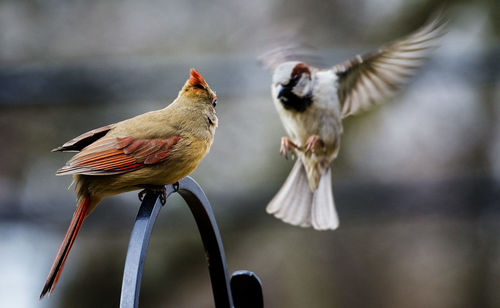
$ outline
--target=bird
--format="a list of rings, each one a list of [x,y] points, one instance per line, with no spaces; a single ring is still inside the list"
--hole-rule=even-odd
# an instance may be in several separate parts
[[[77,206],[67,232],[56,256],[40,296],[40,300],[48,293],[52,293],[58,281],[71,248],[84,220],[95,208],[103,198],[130,191],[143,189],[139,194],[139,200],[149,190],[159,193],[161,202],[165,202],[165,185],[174,184],[194,171],[208,152],[214,139],[215,130],[219,123],[216,113],[217,96],[197,70],[191,68],[189,77],[173,102],[163,109],[145,113],[129,119],[92,130],[81,135],[52,150],[54,152],[77,152],[55,175],[73,175]]]
[[[304,227],[312,227],[317,230],[333,230],[340,226],[332,191],[331,174],[332,163],[338,155],[343,129],[342,120],[349,116],[355,115],[387,100],[411,78],[425,62],[431,51],[437,47],[439,38],[443,36],[446,21],[441,13],[437,16],[409,35],[365,54],[359,54],[341,63],[328,67],[316,67],[307,63],[301,57],[312,61],[316,58],[311,53],[303,49],[295,55],[298,44],[272,49],[260,57],[261,63],[273,73],[271,91],[273,102],[288,136],[281,137],[280,154],[287,158],[289,152],[298,158],[287,178],[279,190],[266,207],[267,212],[289,224]]]

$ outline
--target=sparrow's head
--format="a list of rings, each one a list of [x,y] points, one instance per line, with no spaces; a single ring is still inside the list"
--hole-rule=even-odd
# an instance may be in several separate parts
[[[299,112],[304,111],[312,102],[312,76],[311,71],[307,65],[301,62],[285,62],[277,67],[274,72],[272,88],[275,99],[279,100],[285,109],[292,109]]]
[[[209,86],[206,82],[201,74],[195,69],[190,69],[190,78],[186,82],[179,94],[179,96],[183,96],[196,101],[200,101],[208,104],[215,109],[217,102],[217,97],[215,93]]]

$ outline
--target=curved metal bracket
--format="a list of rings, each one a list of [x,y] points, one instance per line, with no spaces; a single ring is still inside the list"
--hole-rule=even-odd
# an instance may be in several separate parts
[[[217,308],[237,308],[252,307],[256,308],[263,307],[263,300],[261,284],[257,276],[251,272],[239,271],[233,274],[230,287],[224,251],[218,228],[209,201],[199,185],[190,177],[186,177],[174,185],[166,186],[166,197],[177,191],[187,203],[194,217],[202,239],[208,264],[215,304]],[[159,194],[148,192],[141,205],[132,232],[127,253],[122,283],[120,308],[138,308],[140,288],[144,262],[153,226],[162,206],[160,202],[156,202]],[[251,300],[261,304],[246,306]],[[231,292],[232,287],[238,292]]]

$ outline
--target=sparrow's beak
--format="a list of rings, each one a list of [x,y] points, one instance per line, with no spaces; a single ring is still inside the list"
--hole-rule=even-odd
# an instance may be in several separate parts
[[[284,92],[285,88],[282,84],[278,84],[277,87],[277,98],[280,99],[283,95],[284,97]]]

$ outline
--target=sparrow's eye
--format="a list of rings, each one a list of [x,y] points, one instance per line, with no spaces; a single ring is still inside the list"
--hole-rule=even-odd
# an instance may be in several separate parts
[[[213,107],[215,108],[217,104],[217,99],[214,99],[212,102]]]

